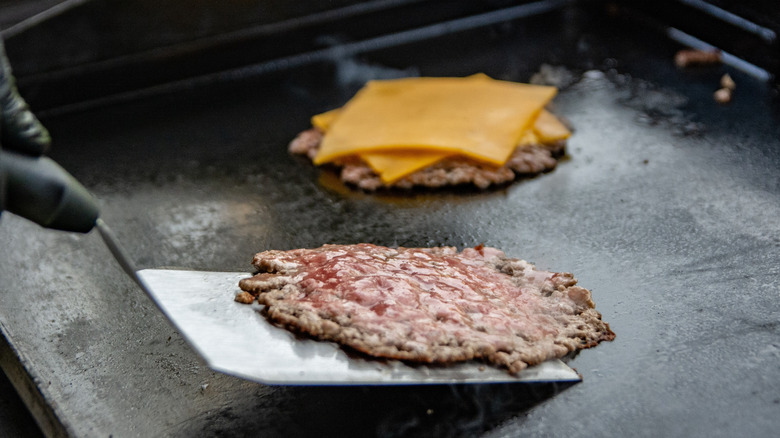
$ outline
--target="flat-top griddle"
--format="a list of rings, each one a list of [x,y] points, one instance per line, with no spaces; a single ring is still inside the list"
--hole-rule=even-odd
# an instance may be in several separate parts
[[[99,102],[47,109],[43,118],[56,140],[52,155],[100,199],[105,217],[140,268],[172,267],[243,273],[255,251],[360,242],[405,246],[489,244],[546,269],[574,272],[618,337],[567,361],[584,377],[580,384],[509,384],[378,387],[267,386],[210,371],[137,286],[122,273],[95,232],[84,236],[47,231],[8,214],[0,222],[0,327],[4,333],[3,364],[48,434],[79,436],[307,436],[311,434],[381,436],[768,436],[776,432],[780,375],[778,259],[780,255],[780,128],[773,86],[729,65],[679,71],[672,62],[681,45],[653,26],[617,19],[598,2],[567,3],[546,13],[345,52],[293,58],[294,63],[266,64],[254,74],[227,75]],[[409,75],[460,76],[481,72],[503,79],[526,81],[545,64],[567,80],[554,106],[575,127],[567,158],[553,172],[486,192],[467,190],[365,193],[340,184],[334,176],[286,153],[286,144],[315,113],[341,105],[366,79]],[[711,99],[720,78],[727,71],[738,83],[733,101],[724,107]]]

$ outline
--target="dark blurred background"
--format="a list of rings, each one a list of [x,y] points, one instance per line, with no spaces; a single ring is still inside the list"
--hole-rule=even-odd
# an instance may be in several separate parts
[[[603,26],[638,26],[662,32],[688,35],[717,47],[773,74],[778,71],[780,11],[775,1],[681,0],[662,0],[651,2],[616,0],[552,0],[535,2],[518,0],[415,0],[247,1],[232,1],[229,6],[208,0],[171,1],[139,0],[114,1],[110,0],[16,0],[0,4],[0,20],[8,52],[24,95],[37,111],[77,107],[141,91],[148,91],[194,81],[200,82],[249,73],[267,63],[323,50],[336,45],[364,41],[380,35],[389,35],[438,23],[481,14],[519,4],[546,4],[552,7],[575,3],[594,11],[594,17],[604,17]]]

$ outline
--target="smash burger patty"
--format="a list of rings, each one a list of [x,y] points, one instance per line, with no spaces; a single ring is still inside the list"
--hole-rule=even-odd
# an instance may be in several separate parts
[[[344,106],[311,116],[312,129],[302,132],[290,143],[290,153],[305,155],[317,166],[328,166],[340,169],[342,181],[368,191],[384,188],[440,187],[460,185],[473,185],[481,189],[511,182],[519,175],[532,175],[553,169],[572,131],[548,109],[558,90],[554,87],[499,80],[480,73],[465,77],[415,77],[368,81]]]
[[[506,257],[501,250],[480,246],[459,251],[451,247],[393,249],[369,244],[326,245],[319,248],[261,252],[255,255],[253,264],[261,273],[239,281],[242,292],[235,299],[249,304],[254,298],[266,306],[264,313],[269,320],[292,331],[309,335],[317,339],[333,341],[375,357],[427,363],[443,363],[479,359],[503,367],[514,373],[549,359],[562,357],[572,351],[592,347],[615,336],[596,310],[589,291],[577,285],[571,274],[542,271],[525,261]]]
[[[478,188],[485,189],[493,185],[507,184],[520,176],[530,176],[553,170],[556,166],[559,158],[564,155],[566,140],[562,140],[547,144],[524,145],[517,147],[507,162],[502,166],[498,167],[460,156],[446,159],[404,177],[390,184],[385,184],[373,169],[367,164],[357,159],[345,162],[338,166],[341,180],[364,190],[373,191],[383,188],[409,189],[415,187],[439,188],[449,186],[472,184]],[[289,144],[288,151],[293,154],[303,155],[312,160],[317,154],[324,134],[315,127],[299,133]]]

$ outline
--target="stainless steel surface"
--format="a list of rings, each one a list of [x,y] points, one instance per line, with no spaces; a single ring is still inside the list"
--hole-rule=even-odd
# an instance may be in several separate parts
[[[143,283],[139,279],[135,265],[120,243],[112,229],[99,217],[96,221],[95,226],[101,238],[123,271],[141,287],[144,287]]]
[[[519,376],[512,376],[502,370],[474,362],[443,367],[427,366],[410,366],[397,361],[368,360],[356,354],[349,355],[335,344],[299,338],[287,331],[272,325],[259,313],[259,306],[238,304],[232,299],[239,290],[238,280],[252,276],[247,273],[216,272],[158,269],[146,269],[137,273],[151,296],[179,331],[202,356],[212,369],[236,376],[268,384],[323,385],[364,384],[377,385],[537,382],[573,382],[581,380],[580,376],[561,361],[552,361],[524,370]]]

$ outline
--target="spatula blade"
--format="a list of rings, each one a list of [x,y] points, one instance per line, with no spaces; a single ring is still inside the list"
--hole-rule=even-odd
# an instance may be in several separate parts
[[[250,273],[197,271],[164,269],[146,269],[137,272],[139,277],[150,295],[173,324],[214,370],[266,384],[293,385],[380,385],[533,382],[575,382],[581,380],[579,374],[559,360],[549,361],[525,370],[515,377],[502,370],[475,362],[470,362],[444,366],[409,365],[395,360],[377,360],[349,354],[334,343],[303,339],[271,324],[259,313],[260,305],[245,305],[233,301],[240,279],[250,277]]]

